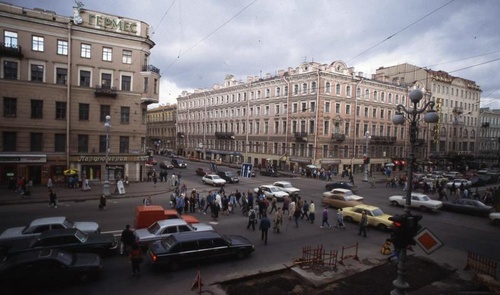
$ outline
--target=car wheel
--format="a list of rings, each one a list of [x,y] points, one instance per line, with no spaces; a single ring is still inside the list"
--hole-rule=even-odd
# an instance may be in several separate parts
[[[349,222],[353,222],[353,218],[349,216],[345,216],[347,217],[344,217],[345,221]]]
[[[218,185],[214,182],[213,185],[215,187]]]
[[[394,206],[399,206],[398,202],[396,201],[391,201],[391,205]]]
[[[202,182],[203,184],[207,184],[206,183],[203,179]]]
[[[377,227],[379,230],[386,231],[388,228],[386,225],[382,224],[378,224]]]

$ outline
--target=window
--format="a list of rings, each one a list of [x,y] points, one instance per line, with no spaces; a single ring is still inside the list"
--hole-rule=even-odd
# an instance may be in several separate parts
[[[366,100],[370,99],[370,93],[369,89],[366,89],[365,92],[365,98]]]
[[[42,133],[30,133],[30,151],[33,152],[37,152],[42,151]]]
[[[331,86],[330,82],[326,82],[325,87],[325,91],[326,93],[330,93],[331,91]]]
[[[302,93],[305,94],[307,93],[307,85],[308,84],[304,83],[302,85]]]
[[[106,116],[110,115],[110,105],[101,105],[100,108],[100,121],[102,122],[106,122]]]
[[[311,92],[314,93],[316,92],[316,82],[312,82],[311,85]]]
[[[297,95],[299,91],[299,87],[296,83],[294,86],[293,94],[296,95]]]
[[[351,95],[351,87],[350,86],[346,86],[346,96],[350,97]]]
[[[90,44],[86,44],[82,43],[81,46],[81,57],[84,58],[91,58],[91,46]]]
[[[80,86],[86,87],[90,87],[91,76],[91,72],[90,71],[82,70],[80,72]]]
[[[68,55],[68,41],[60,40],[58,40],[57,43],[57,54],[60,55]]]
[[[373,118],[377,118],[377,110],[378,109],[374,108],[372,110],[372,116]]]
[[[376,91],[374,91],[373,96],[373,100],[376,101],[378,100],[378,92]]]
[[[122,153],[128,153],[129,151],[129,137],[127,136],[120,136],[120,143],[119,152]]]
[[[89,104],[81,103],[79,105],[79,120],[86,121],[90,120],[89,119]]]
[[[84,135],[80,134],[78,136],[78,152],[81,153],[87,153],[88,151],[89,136],[88,135]]]
[[[282,88],[278,87],[276,89],[276,97],[280,97],[281,93],[281,89]]]
[[[66,102],[56,102],[56,114],[55,119],[65,119],[66,117],[66,106],[67,106]]]
[[[346,105],[346,110],[345,112],[348,116],[351,112],[351,106],[350,105]]]
[[[105,153],[106,151],[106,135],[100,135],[99,138],[99,153]]]
[[[125,64],[131,64],[132,62],[132,51],[130,50],[123,50],[122,53],[122,63]]]
[[[131,89],[131,81],[132,77],[127,75],[123,75],[122,77],[121,86],[121,90],[124,91],[130,91]]]
[[[18,78],[18,63],[13,61],[4,61],[3,65],[4,79],[13,80],[17,80]]]
[[[35,51],[43,52],[44,50],[44,37],[38,36],[32,36],[32,50]]]
[[[330,113],[331,103],[329,102],[325,102],[325,113]]]
[[[130,121],[130,107],[121,107],[121,115],[120,122],[123,123],[127,123],[127,125]]]
[[[341,88],[340,84],[337,83],[336,86],[336,95],[340,95],[341,94],[340,91],[341,93]]]
[[[4,131],[2,135],[3,143],[3,150],[4,152],[11,151],[17,151],[17,133],[15,132],[8,132]]]
[[[309,111],[312,112],[316,112],[316,103],[314,102],[310,102],[310,107]]]
[[[31,64],[31,81],[36,82],[43,82],[44,70],[44,66],[42,65]]]
[[[144,87],[143,92],[146,93],[148,92],[148,81],[149,83],[148,77],[145,77],[144,80]]]
[[[323,134],[326,135],[328,135],[330,131],[329,132],[330,125],[330,121],[326,120],[324,122]]]
[[[111,89],[112,77],[112,75],[108,73],[101,73],[101,87],[104,89]]]
[[[270,89],[266,89],[265,92],[265,97],[268,98],[270,97]]]
[[[66,150],[65,146],[66,140],[66,135],[64,134],[55,134],[54,151],[57,152],[65,152]]]
[[[368,117],[369,115],[369,109],[370,108],[366,107],[364,109],[364,117]]]
[[[336,103],[335,109],[335,113],[338,114],[340,114],[340,110],[341,106],[340,103]]]
[[[17,113],[17,98],[4,97],[3,100],[3,116],[6,117],[16,117]]]
[[[18,48],[18,36],[17,32],[5,31],[4,32],[4,43],[5,47],[14,48]]]
[[[66,85],[67,81],[67,69],[65,68],[56,68],[56,84],[65,85]]]
[[[31,100],[31,118],[43,118],[43,100]]]
[[[107,61],[111,62],[112,60],[112,48],[107,47],[103,47],[102,58],[103,61]]]

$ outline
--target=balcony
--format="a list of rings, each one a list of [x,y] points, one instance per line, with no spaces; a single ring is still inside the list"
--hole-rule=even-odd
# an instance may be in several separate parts
[[[335,133],[333,133],[332,136],[332,140],[334,141],[341,142],[345,140],[346,136],[345,134]]]
[[[300,141],[307,142],[308,140],[308,133],[306,132],[296,132],[295,131],[294,136],[296,140],[296,141]]]
[[[160,75],[160,69],[152,65],[143,65],[142,67],[142,71],[145,72],[153,72],[159,75]]]
[[[462,107],[454,107],[452,112],[455,114],[459,115],[463,114],[464,111]]]
[[[185,133],[183,132],[178,132],[177,135],[178,138],[184,138],[185,137]]]
[[[110,87],[106,85],[97,85],[95,89],[95,97],[110,97],[114,98],[117,96],[117,92],[116,87]]]
[[[1,44],[0,42],[0,56],[2,57],[6,57],[23,58],[22,49],[22,47],[20,46],[11,46],[2,42]]]
[[[234,140],[235,139],[234,132],[215,132],[215,137],[218,139],[230,139]]]
[[[381,144],[379,145],[394,144],[396,141],[396,137],[388,136],[371,136],[370,143],[371,144]]]

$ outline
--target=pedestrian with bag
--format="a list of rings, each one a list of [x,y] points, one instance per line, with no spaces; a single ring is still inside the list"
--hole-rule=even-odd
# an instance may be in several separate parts
[[[255,231],[255,225],[257,221],[257,216],[256,212],[254,208],[251,208],[248,214],[249,218],[248,217],[248,222],[247,229],[251,229],[249,228],[252,227],[252,230]]]

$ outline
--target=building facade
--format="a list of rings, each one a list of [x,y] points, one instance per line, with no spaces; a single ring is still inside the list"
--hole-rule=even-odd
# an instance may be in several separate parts
[[[315,62],[305,62],[298,67],[278,71],[276,75],[268,74],[264,77],[247,77],[246,82],[238,81],[231,75],[226,75],[223,85],[216,85],[211,89],[184,93],[178,97],[177,134],[177,152],[185,156],[231,163],[250,163],[257,167],[273,167],[283,170],[297,171],[310,164],[337,172],[344,170],[361,171],[364,156],[370,157],[370,170],[377,171],[388,162],[393,162],[397,169],[404,169],[408,141],[407,128],[393,125],[392,120],[398,103],[407,106],[410,86],[386,81],[383,75],[365,78],[341,61],[336,61],[330,64],[322,64]]]
[[[147,140],[148,148],[154,150],[155,153],[174,152],[176,149],[176,128],[177,106],[176,104],[169,104],[167,105],[162,105],[148,110],[147,119]]]
[[[402,83],[420,83],[430,93],[432,98],[436,103],[436,110],[439,114],[439,123],[433,124],[431,130],[421,129],[424,133],[419,135],[427,147],[428,153],[427,157],[441,169],[452,165],[456,169],[468,162],[473,161],[474,157],[478,150],[480,123],[479,124],[481,90],[475,81],[453,76],[446,72],[428,69],[405,63],[400,65],[386,67],[382,67],[376,70],[376,75],[384,75],[390,80]]]
[[[490,168],[493,164],[500,168],[500,109],[480,108],[480,123],[479,142],[479,146],[476,158],[481,167],[478,168]]]
[[[2,134],[0,145],[0,183],[6,183],[11,176],[24,176],[35,184],[45,184],[50,176],[56,181],[65,181],[64,171],[71,168],[78,171],[79,177],[100,180],[104,179],[107,170],[110,179],[128,176],[129,181],[140,180],[145,160],[147,104],[158,102],[160,71],[150,64],[150,51],[155,44],[150,38],[150,26],[141,21],[85,9],[79,3],[72,17],[60,16],[52,12],[37,8],[31,9],[0,3],[0,30],[2,37],[0,48],[0,96],[2,100],[2,115],[0,119],[0,130]],[[110,129],[105,128],[106,116],[110,116]],[[107,163],[112,169],[106,170]]]

